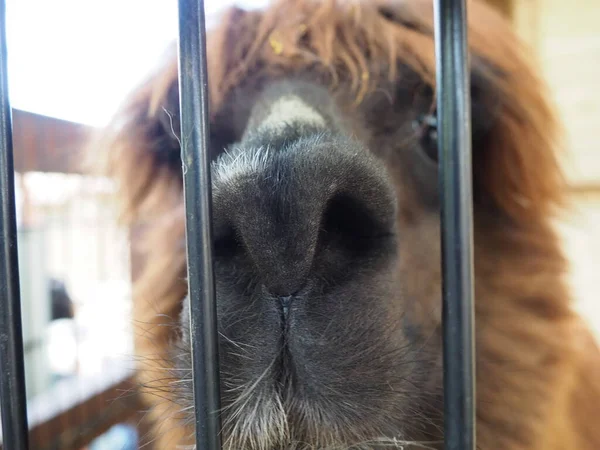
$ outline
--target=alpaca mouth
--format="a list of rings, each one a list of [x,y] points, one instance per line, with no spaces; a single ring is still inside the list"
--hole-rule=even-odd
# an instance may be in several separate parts
[[[290,325],[290,311],[293,296],[279,297],[280,309],[281,331],[279,351],[276,362],[276,368],[275,379],[278,393],[283,400],[293,395],[294,390],[295,368],[295,362],[289,345]]]
[[[293,298],[292,294],[287,296],[283,296],[278,299],[280,303],[281,307],[281,312],[280,317],[281,315],[282,327],[285,334],[285,328],[287,325],[287,321],[291,304]]]

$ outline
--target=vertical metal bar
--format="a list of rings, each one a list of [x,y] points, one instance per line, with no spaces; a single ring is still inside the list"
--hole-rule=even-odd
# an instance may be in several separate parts
[[[474,338],[473,238],[470,74],[468,56],[468,31],[466,0],[434,0],[434,8],[437,79],[438,137],[440,168],[440,184],[442,212],[441,228],[442,242],[444,366],[444,400],[445,450],[475,450],[475,383]]]
[[[0,0],[0,367],[2,372],[0,376],[0,403],[2,415],[2,434],[3,448],[13,450],[24,450],[28,448],[28,433],[26,399],[23,344],[21,314],[17,238],[12,131],[12,113],[9,99],[7,65],[6,20],[6,5],[4,0]]]
[[[221,448],[220,437],[220,402],[217,325],[214,275],[212,261],[213,248],[212,239],[212,201],[210,167],[208,148],[209,126],[208,95],[208,79],[206,55],[206,38],[204,4],[203,0],[179,0],[179,81],[180,95],[182,160],[183,164],[186,225],[191,348],[193,363],[193,380],[196,423],[196,448],[200,450],[217,450]]]

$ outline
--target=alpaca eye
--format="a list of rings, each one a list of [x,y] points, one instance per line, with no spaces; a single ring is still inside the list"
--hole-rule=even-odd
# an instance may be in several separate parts
[[[421,115],[413,122],[413,127],[419,135],[421,148],[426,157],[432,161],[438,163],[438,141],[437,118],[434,112],[433,114]]]

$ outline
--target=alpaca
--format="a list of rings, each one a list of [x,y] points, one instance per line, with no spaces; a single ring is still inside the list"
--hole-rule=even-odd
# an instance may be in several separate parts
[[[435,118],[435,64],[431,1],[276,0],[262,10],[229,9],[208,36],[208,54],[215,251],[222,399],[223,445],[228,450],[443,448],[440,229]],[[478,447],[483,450],[600,449],[600,352],[590,332],[572,309],[572,298],[565,280],[567,264],[552,222],[565,207],[565,185],[557,158],[561,145],[557,122],[539,74],[508,24],[489,6],[472,1],[468,11],[472,106]],[[193,445],[193,411],[187,317],[185,241],[180,148],[176,52],[171,51],[159,69],[131,95],[97,144],[106,155],[108,173],[118,182],[124,220],[137,229],[136,249],[145,261],[135,285],[134,312],[139,381],[153,426],[152,440],[159,450]]]

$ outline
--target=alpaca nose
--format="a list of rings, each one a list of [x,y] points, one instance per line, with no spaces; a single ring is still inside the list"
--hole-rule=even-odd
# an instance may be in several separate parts
[[[234,152],[227,153],[215,163],[213,170],[213,202],[215,226],[215,249],[217,257],[231,258],[242,255],[249,258],[261,283],[272,296],[288,297],[299,291],[312,274],[334,265],[337,270],[371,254],[394,234],[395,205],[393,189],[383,165],[357,143],[346,138],[320,135],[282,142],[278,145],[257,144],[243,145]]]

